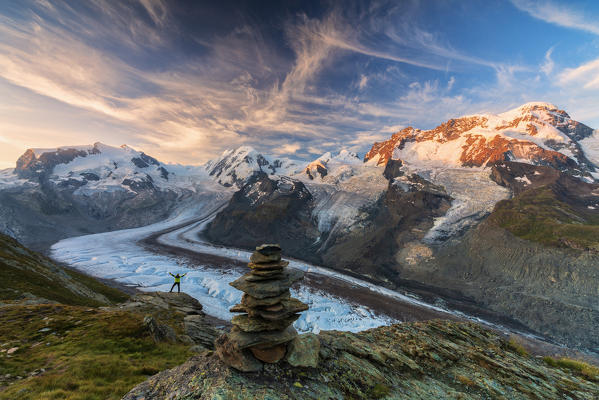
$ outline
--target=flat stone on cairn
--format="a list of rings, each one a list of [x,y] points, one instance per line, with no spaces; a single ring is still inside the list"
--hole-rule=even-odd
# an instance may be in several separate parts
[[[287,269],[288,262],[281,260],[281,247],[276,244],[265,244],[257,247],[250,259],[249,267],[250,271],[229,285],[244,292],[241,303],[232,307],[229,311],[240,314],[232,318],[233,327],[230,333],[222,335],[216,342],[216,352],[224,363],[245,372],[262,370],[262,362],[276,363],[286,356],[288,343],[297,337],[297,332],[292,325],[299,316],[299,312],[307,310],[308,306],[297,299],[291,298],[289,288],[297,281],[303,278],[303,271]]]

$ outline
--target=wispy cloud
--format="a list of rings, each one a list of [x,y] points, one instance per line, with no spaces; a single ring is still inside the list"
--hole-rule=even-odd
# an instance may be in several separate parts
[[[550,47],[545,54],[545,58],[544,62],[541,66],[540,68],[542,72],[546,75],[550,75],[553,71],[555,66],[555,64],[551,57],[552,54],[554,50],[554,47]]]
[[[597,22],[599,19],[599,15],[589,15],[583,11],[572,8],[570,4],[563,3],[559,4],[552,1],[542,0],[511,0],[512,3],[519,9],[540,20],[553,24],[564,27],[576,29],[599,35],[599,25]]]
[[[537,65],[530,67],[511,60],[488,60],[456,49],[441,32],[430,32],[419,26],[412,12],[419,2],[388,6],[333,8],[314,18],[301,13],[286,17],[277,28],[282,38],[275,38],[249,19],[240,17],[230,28],[216,30],[209,35],[183,32],[171,3],[163,0],[56,2],[37,0],[14,14],[0,15],[0,88],[5,98],[0,99],[0,129],[4,144],[31,146],[61,145],[99,140],[125,141],[167,161],[200,163],[229,147],[246,144],[281,155],[305,156],[346,147],[358,152],[403,126],[431,127],[448,118],[485,109],[499,111],[507,104],[550,93],[541,87],[556,88],[548,76],[554,76],[561,91],[569,96],[568,85],[580,85],[589,93],[596,89],[597,66],[593,62],[562,71],[553,62],[553,47]],[[7,110],[15,103],[9,96],[18,92],[24,99],[19,114]],[[468,73],[483,70],[491,79],[473,83]],[[45,125],[30,122],[41,115],[49,122]],[[54,117],[43,112],[51,100]]]
[[[583,89],[599,89],[599,58],[574,68],[568,68],[559,74],[558,79],[561,86],[577,85]]]

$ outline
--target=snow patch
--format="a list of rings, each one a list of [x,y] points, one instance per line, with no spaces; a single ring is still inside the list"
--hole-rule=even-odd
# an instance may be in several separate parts
[[[532,183],[526,175],[522,176],[524,177],[516,177],[514,178],[515,180],[520,182],[524,184],[524,186],[527,186],[531,184]]]

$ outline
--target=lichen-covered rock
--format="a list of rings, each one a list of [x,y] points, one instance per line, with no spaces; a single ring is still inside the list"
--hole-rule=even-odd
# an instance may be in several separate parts
[[[520,354],[495,333],[473,323],[441,321],[420,322],[381,327],[358,333],[330,331],[317,335],[321,347],[318,365],[314,368],[294,367],[287,363],[265,364],[261,373],[244,373],[228,367],[215,356],[197,356],[180,366],[168,371],[161,372],[135,388],[125,396],[124,400],[179,399],[358,399],[501,399],[599,399],[599,383],[581,373],[550,366],[541,359]]]
[[[230,339],[228,335],[224,334],[215,341],[216,352],[215,352],[218,357],[229,366],[243,372],[256,372],[262,369],[263,364],[251,355],[250,351],[246,349],[241,349],[235,341]]]
[[[319,358],[320,346],[320,342],[317,335],[311,333],[307,333],[300,336],[298,336],[288,344],[288,350],[286,360],[289,364],[295,367],[317,367]]]
[[[152,316],[148,315],[149,316],[145,316],[143,321],[144,325],[156,343],[157,342],[177,342],[177,336],[173,328],[167,325],[163,324],[159,324]]]

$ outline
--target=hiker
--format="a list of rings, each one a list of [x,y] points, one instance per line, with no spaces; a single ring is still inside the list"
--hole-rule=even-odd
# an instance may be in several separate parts
[[[175,281],[170,290],[171,293],[176,285],[179,293],[180,293],[180,283],[181,277],[184,277],[187,273],[180,275],[177,272],[176,276],[169,272],[169,275],[173,276],[175,279]]]

